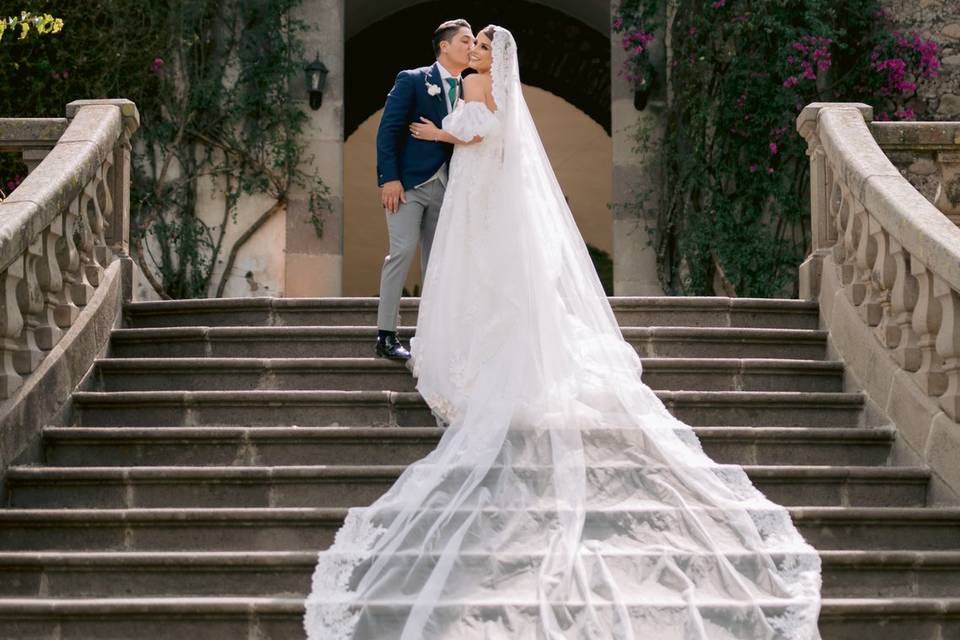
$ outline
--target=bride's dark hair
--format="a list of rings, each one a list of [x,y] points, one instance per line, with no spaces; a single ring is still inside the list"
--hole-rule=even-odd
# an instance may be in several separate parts
[[[492,41],[494,39],[494,35],[496,30],[496,26],[491,24],[484,28],[481,32]]]

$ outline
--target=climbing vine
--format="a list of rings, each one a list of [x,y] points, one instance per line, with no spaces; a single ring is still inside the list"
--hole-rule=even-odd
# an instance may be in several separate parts
[[[64,31],[60,43],[33,39],[0,48],[0,68],[14,67],[19,73],[0,90],[0,114],[43,117],[61,113],[65,103],[78,98],[125,97],[136,102],[142,116],[133,155],[131,210],[131,250],[150,283],[163,298],[184,298],[222,295],[241,246],[275,215],[286,208],[292,189],[303,188],[311,209],[313,228],[320,234],[330,191],[317,176],[303,172],[304,148],[301,139],[307,116],[291,95],[291,78],[302,73],[304,24],[290,15],[301,0],[160,0],[140,3],[121,0],[95,0],[57,9],[71,28]],[[260,214],[239,229],[238,206],[242,201],[260,203]],[[201,218],[200,209],[215,196],[224,203],[218,221]],[[18,179],[9,161],[0,165],[4,181]],[[47,2],[24,2],[35,14],[50,9]]]
[[[805,143],[795,131],[795,119],[804,105],[817,101],[859,101],[874,105],[877,119],[912,119],[927,115],[917,90],[940,68],[937,44],[919,34],[898,32],[877,0],[673,0],[670,25],[671,53],[669,60],[670,92],[662,150],[665,192],[661,202],[651,203],[642,193],[630,206],[656,220],[653,234],[661,282],[667,292],[700,295],[721,291],[740,296],[773,296],[791,292],[796,282],[796,269],[809,247],[808,166]],[[665,28],[656,0],[624,0],[612,20],[628,58],[622,72],[637,89],[643,89],[653,67],[647,45]],[[640,154],[653,148],[649,128],[636,134]]]

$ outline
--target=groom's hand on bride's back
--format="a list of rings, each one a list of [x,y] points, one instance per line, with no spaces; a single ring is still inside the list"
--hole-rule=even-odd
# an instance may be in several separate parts
[[[380,194],[382,206],[390,213],[396,213],[401,203],[406,203],[405,196],[405,191],[403,187],[402,182],[397,180],[384,183],[380,190]]]

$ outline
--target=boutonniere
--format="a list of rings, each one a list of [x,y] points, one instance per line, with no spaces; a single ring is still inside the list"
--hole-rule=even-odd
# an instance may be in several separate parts
[[[427,91],[430,96],[435,96],[441,93],[442,91],[441,87],[437,85],[430,83],[429,80],[426,80],[425,83]]]

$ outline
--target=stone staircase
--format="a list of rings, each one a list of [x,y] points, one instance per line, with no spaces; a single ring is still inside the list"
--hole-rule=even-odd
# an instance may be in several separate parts
[[[388,488],[406,465],[428,453],[441,435],[404,366],[371,358],[375,299],[235,299],[131,304],[125,309],[125,327],[112,333],[109,357],[98,361],[72,399],[69,426],[44,429],[44,463],[11,467],[6,477],[0,519],[0,638],[302,638],[300,619],[317,550],[329,546],[347,507],[369,503]],[[694,426],[708,453],[720,462],[740,463],[768,497],[789,507],[801,531],[822,552],[824,564],[822,628],[825,640],[872,636],[871,640],[937,640],[960,637],[960,509],[928,506],[930,475],[925,468],[891,465],[895,428],[868,424],[862,394],[843,392],[844,364],[827,360],[827,333],[818,330],[818,305],[804,301],[655,298],[613,300],[625,336],[644,358],[645,379],[681,419]],[[403,301],[404,324],[415,325],[416,300]]]

